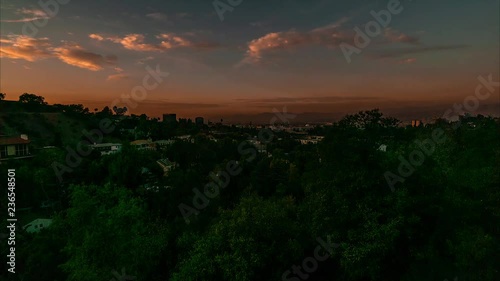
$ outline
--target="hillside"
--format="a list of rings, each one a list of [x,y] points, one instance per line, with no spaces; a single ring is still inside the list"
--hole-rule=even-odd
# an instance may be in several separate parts
[[[13,136],[23,134],[27,134],[31,141],[34,148],[39,148],[45,146],[58,146],[75,143],[80,139],[82,130],[86,127],[87,120],[82,120],[71,116],[62,112],[46,112],[53,111],[49,106],[47,110],[38,111],[30,110],[23,106],[19,106],[18,102],[8,101],[0,101],[0,135]]]

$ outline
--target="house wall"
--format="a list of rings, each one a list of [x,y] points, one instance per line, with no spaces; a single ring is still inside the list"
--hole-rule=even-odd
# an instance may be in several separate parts
[[[4,158],[16,156],[25,156],[29,155],[29,150],[27,145],[25,144],[18,144],[16,145],[6,145],[0,146],[0,158]]]

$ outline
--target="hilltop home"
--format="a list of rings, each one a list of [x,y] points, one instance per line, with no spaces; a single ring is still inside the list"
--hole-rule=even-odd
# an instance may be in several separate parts
[[[29,150],[29,146],[30,142],[27,135],[22,135],[19,137],[0,137],[0,160],[13,159],[18,159],[32,157]]]

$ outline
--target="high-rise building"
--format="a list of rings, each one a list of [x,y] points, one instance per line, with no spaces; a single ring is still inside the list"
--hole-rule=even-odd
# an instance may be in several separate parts
[[[163,122],[166,123],[176,123],[177,121],[177,119],[176,114],[163,114]]]
[[[195,120],[196,125],[203,125],[204,123],[204,118],[202,117],[196,117]]]
[[[412,120],[411,122],[411,126],[414,127],[418,127],[423,126],[423,124],[421,120]]]

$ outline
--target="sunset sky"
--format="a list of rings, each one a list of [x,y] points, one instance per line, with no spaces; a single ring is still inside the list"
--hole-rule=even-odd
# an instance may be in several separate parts
[[[353,55],[349,64],[340,47],[342,43],[354,45],[355,27],[363,29],[373,18],[371,11],[387,10],[389,0],[306,1],[300,0],[244,0],[220,17],[211,1],[121,1],[115,0],[97,1],[63,0],[56,13],[47,12],[35,1],[1,0],[1,92],[7,93],[7,99],[16,100],[20,94],[26,92],[44,96],[49,103],[81,103],[90,108],[108,106],[123,94],[128,95],[135,86],[140,86],[147,73],[146,65],[171,74],[157,87],[147,92],[147,97],[131,112],[159,116],[163,113],[176,113],[180,117],[204,116],[214,118],[266,112],[286,106],[290,112],[322,114],[336,112],[349,112],[378,107],[392,112],[447,107],[474,93],[478,75],[492,74],[497,82],[499,75],[499,0],[493,0],[427,0],[401,1],[402,12],[393,15],[388,25],[358,54]],[[498,102],[498,93],[487,102]]]

